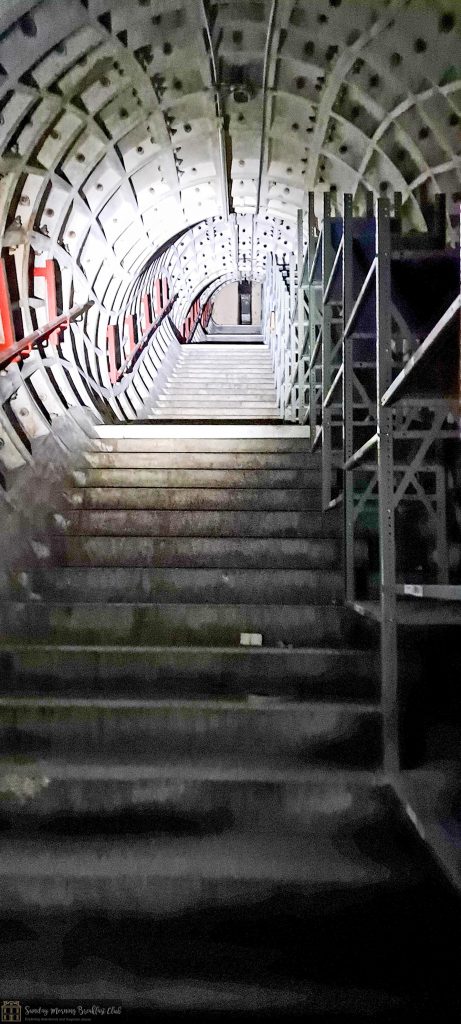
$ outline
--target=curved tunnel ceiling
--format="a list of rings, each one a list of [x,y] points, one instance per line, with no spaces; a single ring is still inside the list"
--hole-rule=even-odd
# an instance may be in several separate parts
[[[263,278],[268,253],[284,259],[295,246],[296,214],[310,189],[315,189],[320,207],[322,191],[352,192],[360,210],[368,190],[380,195],[402,191],[407,226],[424,227],[422,206],[438,192],[447,192],[450,207],[461,200],[461,8],[458,0],[236,0],[213,3],[203,0],[42,0],[38,3],[4,0],[0,9],[0,202],[3,249],[15,255],[20,280],[33,260],[54,256],[66,271],[74,294],[94,299],[96,315],[120,310],[157,251],[176,238],[164,260],[180,297],[175,314],[178,324],[196,295],[237,277]]]

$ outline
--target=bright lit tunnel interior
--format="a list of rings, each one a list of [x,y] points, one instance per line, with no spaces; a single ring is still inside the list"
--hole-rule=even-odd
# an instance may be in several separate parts
[[[264,283],[269,259],[286,268],[297,245],[297,211],[306,207],[307,192],[314,189],[319,218],[325,191],[331,191],[333,211],[341,209],[343,194],[352,192],[356,212],[363,211],[368,196],[402,195],[404,229],[425,230],[425,209],[437,193],[446,193],[449,238],[454,242],[456,208],[461,198],[461,10],[456,0],[252,0],[212,3],[207,0],[79,0],[3,1],[0,10],[0,197],[3,263],[0,284],[0,399],[3,466],[22,461],[34,438],[47,432],[53,419],[72,406],[84,406],[105,421],[139,419],[177,342],[203,339],[212,320],[213,297],[229,282]],[[11,346],[75,308],[79,315],[13,359],[4,359]],[[136,361],[129,358],[143,337],[146,342]]]

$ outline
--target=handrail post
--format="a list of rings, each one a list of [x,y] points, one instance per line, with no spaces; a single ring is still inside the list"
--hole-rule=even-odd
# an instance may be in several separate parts
[[[306,414],[305,391],[305,357],[304,353],[305,345],[304,312],[303,255],[303,210],[298,208],[297,215],[297,272],[298,276],[297,291],[297,349],[298,371],[298,421],[303,426]]]
[[[331,382],[331,347],[332,313],[331,302],[325,302],[325,290],[333,268],[334,253],[331,235],[331,193],[324,193],[324,208],[322,250],[322,400],[321,404],[322,408],[322,505],[325,510],[331,501],[332,465],[331,408],[325,408],[324,401]]]
[[[345,336],[345,329],[350,317],[354,304],[353,287],[353,215],[352,196],[348,193],[344,197],[343,226],[343,304],[342,325],[343,333],[342,348],[343,370],[342,393],[343,407],[343,465],[352,458],[354,447],[353,414],[353,345],[351,339]],[[353,472],[344,471],[343,476],[344,512],[344,549],[345,595],[346,602],[353,602],[355,593],[354,570],[354,491]]]
[[[377,202],[376,237],[377,269],[376,274],[376,327],[377,333],[376,354],[379,517],[381,590],[381,647],[384,760],[385,770],[393,772],[399,769],[398,675],[397,628],[396,615],[394,463],[393,452],[393,410],[382,405],[382,397],[392,382],[391,261],[390,201],[381,198]]]
[[[310,192],[308,198],[308,287],[309,331],[309,411],[310,443],[312,448],[315,442],[316,428],[316,385],[315,368],[313,364],[313,355],[316,337],[316,315],[315,288],[312,284],[311,277],[314,263],[315,249],[315,198],[314,193]]]

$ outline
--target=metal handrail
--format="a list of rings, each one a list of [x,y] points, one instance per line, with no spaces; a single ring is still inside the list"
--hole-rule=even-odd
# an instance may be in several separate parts
[[[0,370],[6,366],[26,349],[32,347],[41,341],[45,340],[58,330],[67,327],[70,323],[86,313],[94,304],[91,300],[85,304],[80,306],[74,306],[71,310],[47,323],[43,328],[38,329],[18,342],[4,353],[0,355]]]
[[[122,365],[117,372],[115,384],[128,372],[132,371],[141,353],[156,332],[160,325],[171,310],[178,296],[176,293],[168,302],[164,308],[160,313],[154,322],[145,333],[135,347],[128,358]]]

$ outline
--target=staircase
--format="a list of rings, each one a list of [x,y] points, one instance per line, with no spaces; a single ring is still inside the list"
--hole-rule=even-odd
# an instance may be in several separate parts
[[[191,344],[182,346],[180,355],[173,372],[152,410],[151,419],[220,421],[227,420],[249,421],[256,420],[272,421],[281,419],[277,406],[274,379],[269,349],[262,344],[262,338],[255,336],[255,342],[227,344],[219,343]]]
[[[206,437],[163,437],[160,426],[109,431],[88,453],[67,484],[63,512],[54,516],[48,564],[18,573],[10,602],[2,607],[0,734],[3,752],[0,770],[0,906],[2,995],[30,1000],[110,1000],[138,1014],[197,1014],[203,1020],[246,1014],[383,1020],[441,1005],[450,993],[450,930],[458,911],[399,811],[381,775],[381,719],[374,652],[357,635],[343,603],[339,513],[320,512],[320,463],[300,428],[216,428]]]

